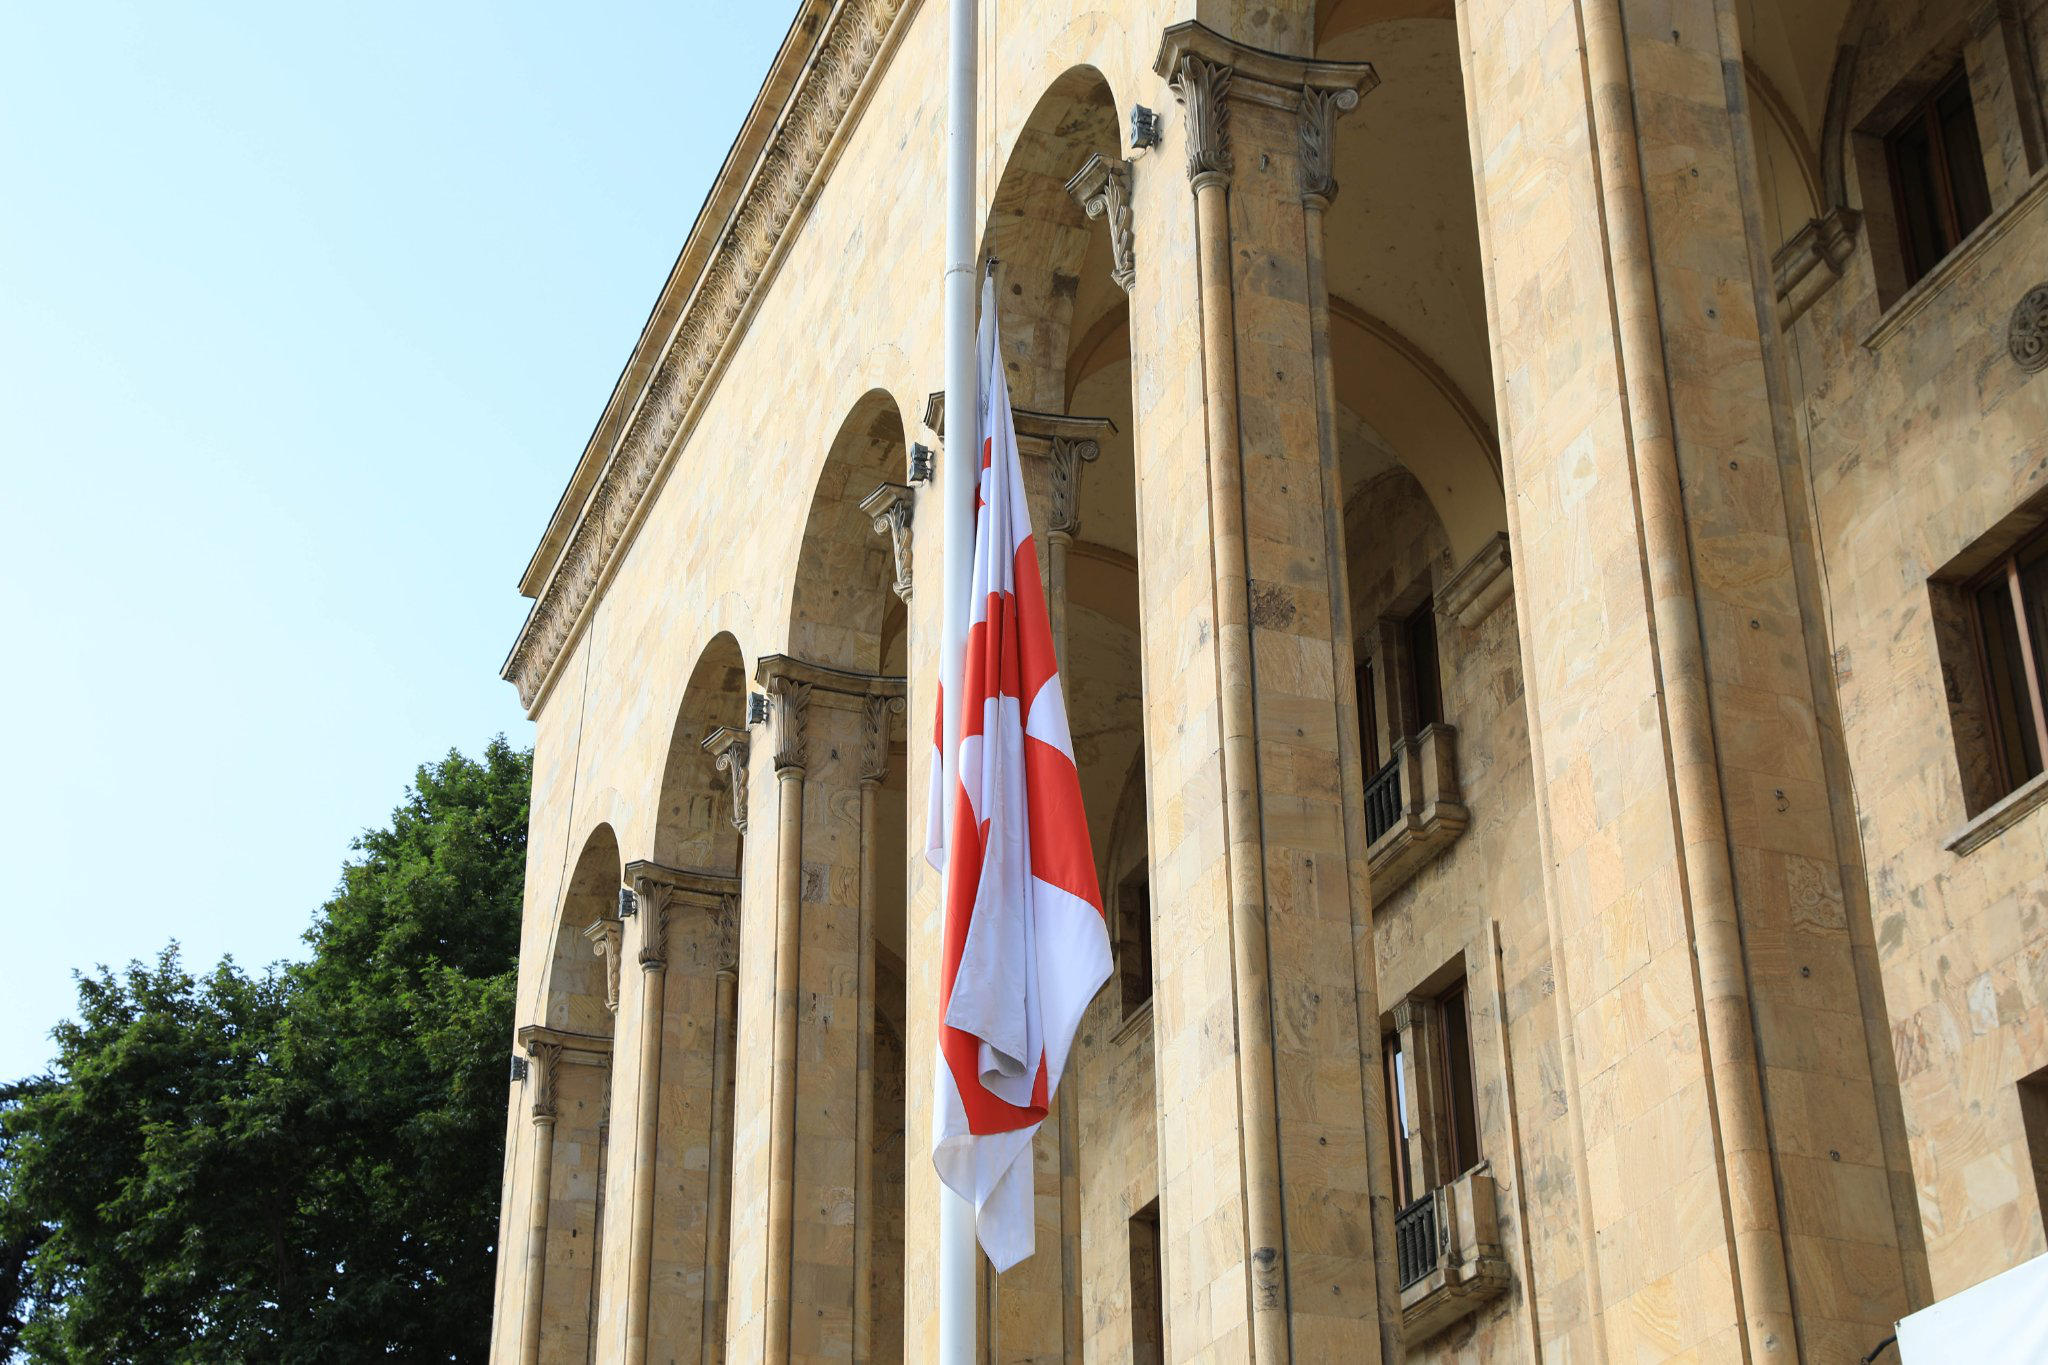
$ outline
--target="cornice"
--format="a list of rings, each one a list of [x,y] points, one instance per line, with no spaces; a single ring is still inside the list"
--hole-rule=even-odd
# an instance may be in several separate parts
[[[520,588],[536,600],[501,670],[531,714],[537,708],[693,423],[702,400],[728,357],[870,92],[874,74],[921,0],[839,0],[818,26],[818,35],[724,218],[714,218],[757,120],[744,129],[617,389]],[[755,108],[760,111],[815,6],[806,4]],[[667,303],[694,256],[702,260],[671,326],[662,326]],[[715,239],[698,251],[708,221],[720,221]]]

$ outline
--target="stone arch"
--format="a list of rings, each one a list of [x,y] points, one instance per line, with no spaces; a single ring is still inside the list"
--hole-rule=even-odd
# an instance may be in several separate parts
[[[901,411],[888,391],[874,388],[858,399],[842,422],[828,450],[815,488],[799,548],[791,599],[789,653],[807,661],[863,673],[881,673],[886,649],[903,635],[903,605],[891,589],[894,573],[890,542],[874,530],[873,517],[861,510],[861,501],[883,483],[900,483],[907,477],[907,445]]]
[[[718,769],[714,755],[704,748],[705,740],[721,727],[744,731],[747,687],[745,659],[737,640],[729,631],[719,631],[705,644],[683,693],[663,766],[652,847],[654,861],[667,866],[690,868],[723,875],[739,875],[739,832],[733,821],[728,775]]]
[[[603,1036],[612,1033],[613,1016],[608,1001],[606,965],[596,953],[587,932],[602,921],[616,921],[622,869],[617,836],[609,823],[598,823],[587,836],[563,894],[549,967],[542,1020],[548,1027],[583,1034]]]

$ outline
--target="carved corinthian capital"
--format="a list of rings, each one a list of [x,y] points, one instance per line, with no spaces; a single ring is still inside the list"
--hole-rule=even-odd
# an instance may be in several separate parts
[[[643,874],[635,878],[636,893],[641,907],[641,943],[637,957],[641,967],[647,971],[666,967],[671,912],[678,898],[674,885],[658,877]]]
[[[620,998],[620,963],[622,936],[622,925],[617,919],[601,918],[586,928],[583,935],[592,945],[594,954],[604,961],[606,976],[605,1002],[607,1009],[616,1015]]]
[[[1303,85],[1298,112],[1298,126],[1301,182],[1304,198],[1327,205],[1336,195],[1337,183],[1334,177],[1334,135],[1336,119],[1358,105],[1360,95],[1354,87],[1319,88]]]
[[[1046,525],[1048,535],[1066,535],[1070,540],[1079,536],[1078,504],[1081,466],[1099,458],[1100,446],[1096,440],[1054,436],[1051,441],[1048,457],[1050,464],[1050,507]]]
[[[562,1046],[556,1043],[531,1040],[526,1047],[534,1065],[534,1098],[531,1110],[532,1118],[538,1122],[552,1123],[557,1115],[557,1089],[558,1071],[561,1064]]]
[[[771,676],[765,681],[769,699],[771,732],[775,746],[774,765],[778,774],[790,771],[800,773],[807,767],[807,748],[805,732],[806,711],[814,685],[785,676]]]
[[[1132,289],[1135,277],[1134,254],[1134,221],[1130,198],[1130,162],[1114,157],[1106,157],[1098,153],[1092,156],[1067,184],[1067,189],[1090,218],[1103,217],[1109,229],[1112,258],[1111,275],[1114,282],[1127,293]]]
[[[747,789],[749,750],[749,741],[746,731],[729,727],[718,727],[702,741],[701,747],[713,757],[716,768],[728,775],[731,803],[730,818],[734,827],[743,833],[747,827]]]
[[[905,705],[903,697],[888,695],[871,695],[863,701],[863,748],[860,775],[862,782],[880,783],[886,776],[890,736],[892,729],[891,715],[904,713]]]
[[[889,537],[893,555],[895,573],[894,592],[906,603],[910,601],[912,585],[912,544],[910,535],[914,510],[914,495],[907,485],[884,482],[860,502],[860,510],[872,518],[874,530]]]
[[[1227,181],[1231,173],[1231,162],[1227,99],[1233,75],[1232,68],[1189,54],[1182,55],[1173,71],[1170,85],[1185,111],[1187,172],[1197,188],[1211,180]]]

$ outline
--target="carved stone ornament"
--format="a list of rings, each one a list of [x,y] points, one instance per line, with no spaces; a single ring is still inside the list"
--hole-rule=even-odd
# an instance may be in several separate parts
[[[1134,221],[1130,195],[1130,162],[1096,153],[1067,184],[1067,189],[1090,218],[1104,217],[1108,227],[1112,258],[1111,277],[1120,288],[1129,293],[1135,281],[1134,250]]]
[[[669,918],[678,894],[673,886],[658,879],[643,877],[639,880],[638,891],[642,905],[642,937],[637,959],[644,971],[665,967],[667,958]]]
[[[1184,108],[1187,137],[1187,173],[1198,186],[1211,176],[1228,180],[1231,170],[1227,99],[1233,69],[1188,53],[1180,58],[1171,78],[1171,88]]]
[[[894,592],[906,603],[910,601],[912,585],[912,543],[910,535],[914,510],[914,496],[909,486],[884,482],[860,502],[860,510],[872,518],[874,530],[890,538],[895,571]]]
[[[1357,107],[1360,93],[1354,88],[1341,87],[1324,89],[1303,86],[1298,113],[1298,128],[1302,192],[1305,198],[1326,203],[1334,199],[1337,189],[1334,173],[1334,141],[1336,120],[1341,114]]]
[[[772,731],[775,744],[774,763],[777,773],[794,770],[800,773],[806,766],[805,715],[813,684],[779,676],[768,680]]]
[[[624,396],[633,416],[618,439],[512,649],[503,672],[530,710],[560,660],[608,565],[616,558],[670,451],[678,449],[700,394],[750,309],[781,244],[792,235],[790,228],[873,67],[906,0],[848,0],[834,8],[802,74],[783,106],[782,120],[759,156],[745,190],[656,357],[642,393]]]
[[[735,828],[744,833],[747,827],[749,741],[746,731],[729,727],[719,727],[706,737],[700,746],[713,756],[715,767],[728,775],[731,802],[730,819]]]
[[[2036,373],[2048,368],[2048,283],[2043,283],[2028,291],[2016,306],[2009,321],[2008,346],[2013,359],[2023,372]]]
[[[600,918],[585,929],[584,936],[592,945],[594,954],[604,961],[606,976],[605,1002],[607,1009],[616,1015],[620,999],[620,965],[623,926],[618,919]]]
[[[1078,537],[1080,525],[1078,514],[1081,465],[1096,461],[1100,453],[1100,443],[1091,439],[1076,439],[1056,436],[1052,439],[1049,452],[1050,474],[1050,506],[1046,526],[1048,535],[1063,535],[1071,539]]]
[[[536,1121],[553,1122],[557,1114],[557,1081],[563,1048],[559,1043],[532,1041],[527,1044],[529,1055],[533,1059],[535,1088],[531,1114]]]
[[[738,895],[728,893],[720,896],[714,913],[716,917],[716,971],[737,973],[738,963],[740,900]]]
[[[864,720],[862,735],[863,744],[860,775],[861,781],[879,783],[886,777],[893,714],[902,714],[906,707],[901,696],[868,696],[863,702]]]

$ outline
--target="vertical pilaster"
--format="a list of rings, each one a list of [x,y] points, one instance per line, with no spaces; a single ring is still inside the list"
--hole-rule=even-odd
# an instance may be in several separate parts
[[[1213,1296],[1241,1274],[1251,1358],[1261,1361],[1336,1358],[1378,1360],[1390,1335],[1375,1248],[1374,1164],[1367,1124],[1382,1111],[1359,1013],[1374,998],[1370,957],[1356,951],[1370,916],[1356,819],[1345,811],[1361,794],[1342,782],[1349,676],[1342,676],[1341,502],[1326,411],[1326,333],[1309,296],[1322,283],[1310,253],[1327,187],[1315,198],[1303,178],[1336,116],[1376,80],[1369,66],[1296,60],[1236,44],[1194,23],[1168,29],[1157,66],[1182,102],[1184,152],[1194,212],[1207,524],[1195,527],[1180,507],[1158,511],[1210,547],[1207,611],[1214,628],[1214,686],[1198,704],[1215,707],[1220,767],[1221,885],[1227,954],[1175,962],[1168,971],[1203,975],[1171,982],[1166,1008],[1229,1010],[1241,1260],[1220,1266],[1202,1225],[1232,1217],[1229,1203],[1175,1181],[1190,1156],[1167,1149],[1175,1140],[1212,1144],[1215,1136],[1162,1121],[1162,1218],[1172,1355],[1238,1347],[1227,1334],[1198,1335],[1204,1306],[1219,1320],[1223,1305],[1188,1301],[1184,1285]],[[1161,1106],[1208,1086],[1210,1061],[1161,1048]]]
[[[538,1365],[543,1311],[556,1108],[555,1089],[561,1054],[561,1045],[547,1042],[528,1042],[527,1049],[533,1073],[534,1101],[532,1106],[533,1150],[527,1221],[528,1233],[519,1358],[523,1365]]]
[[[730,1241],[731,1178],[738,965],[738,896],[728,894],[720,900],[717,964],[714,978],[715,1010],[713,1023],[711,1116],[701,1328],[702,1365],[720,1365],[724,1361],[727,1330],[726,1295]]]
[[[769,1150],[765,1360],[778,1363],[790,1359],[791,1293],[796,1136],[798,992],[799,984],[805,760],[804,714],[811,686],[779,675],[767,679],[773,718],[774,765],[777,782],[777,838],[772,1063]]]
[[[636,891],[639,902],[640,1015],[637,1052],[636,1133],[629,1231],[630,1248],[627,1287],[627,1332],[625,1358],[628,1365],[643,1365],[647,1357],[654,1223],[654,1202],[660,1110],[661,1064],[670,891],[666,886],[642,878]]]

